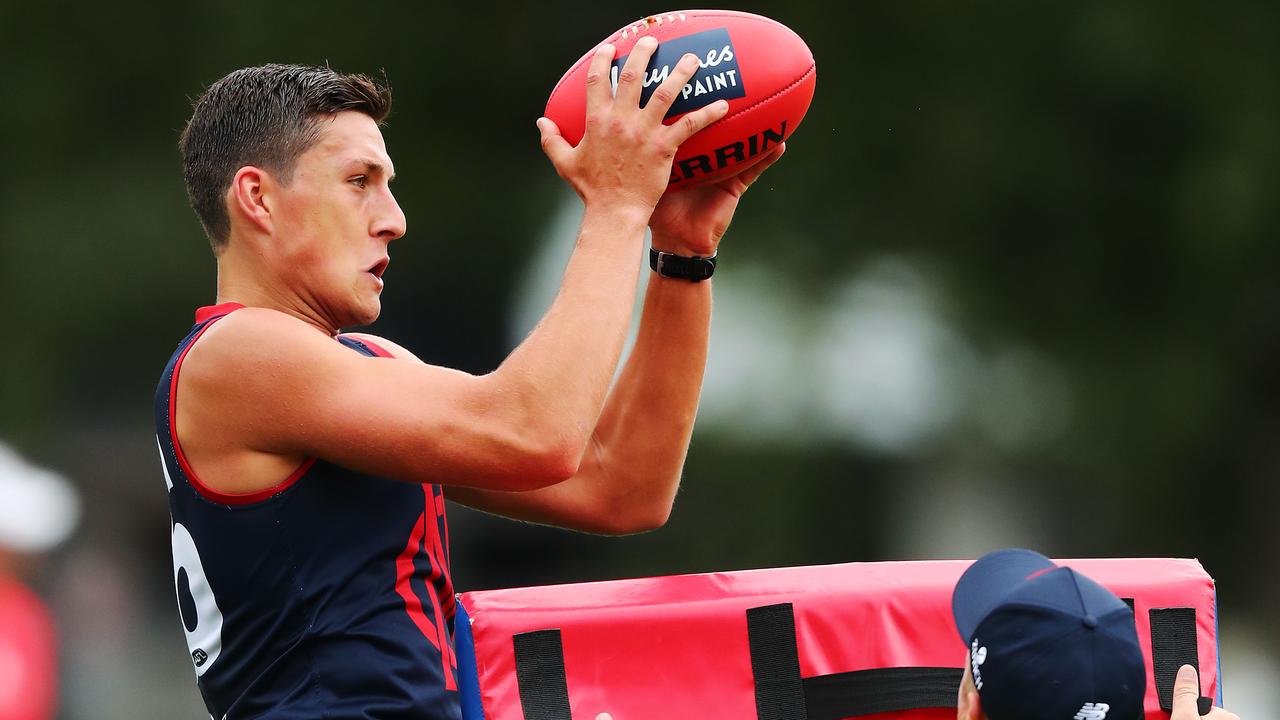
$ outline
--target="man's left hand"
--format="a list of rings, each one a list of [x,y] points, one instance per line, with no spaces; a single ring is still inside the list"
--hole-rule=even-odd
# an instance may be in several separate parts
[[[767,156],[742,173],[713,184],[694,187],[680,192],[669,192],[663,195],[651,216],[649,224],[652,234],[652,244],[655,249],[680,255],[707,257],[715,254],[719,243],[728,228],[741,196],[763,173],[781,157],[785,150],[784,142]]]

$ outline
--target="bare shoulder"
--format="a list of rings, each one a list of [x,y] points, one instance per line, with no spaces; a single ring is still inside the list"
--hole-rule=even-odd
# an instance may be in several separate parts
[[[183,375],[197,381],[210,375],[221,376],[251,372],[265,364],[278,370],[294,361],[306,362],[314,360],[315,354],[326,354],[337,345],[322,331],[296,318],[275,310],[247,307],[236,311],[214,322],[192,346],[184,362]]]
[[[328,371],[342,358],[331,358],[329,353],[342,348],[323,331],[285,313],[261,308],[241,308],[208,325],[183,358],[173,402],[176,439],[183,448],[192,469],[211,487],[224,492],[253,492],[276,484],[312,453],[285,442],[262,429],[282,426],[315,411],[310,406],[299,409],[293,405],[307,402],[306,393],[325,390],[317,382],[316,373]]]
[[[354,339],[367,344],[371,344],[384,349],[394,357],[398,359],[412,360],[418,362],[422,362],[415,354],[398,344],[379,336],[365,333],[343,333],[342,337]]]

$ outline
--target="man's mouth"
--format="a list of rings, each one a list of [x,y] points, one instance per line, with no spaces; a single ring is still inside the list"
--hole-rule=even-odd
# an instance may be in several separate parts
[[[389,264],[389,258],[383,258],[365,271],[380,279],[381,279],[384,272]]]

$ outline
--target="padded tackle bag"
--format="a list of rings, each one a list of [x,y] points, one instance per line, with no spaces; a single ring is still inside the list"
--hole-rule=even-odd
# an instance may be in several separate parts
[[[956,694],[967,652],[951,617],[951,591],[969,561],[867,563],[731,572],[464,593],[459,596],[456,642],[464,720],[590,720],[607,711],[617,720],[831,720],[873,715],[877,720],[949,720],[955,717]],[[1137,633],[1148,665],[1145,719],[1167,718],[1176,668],[1187,662],[1200,668],[1201,693],[1221,704],[1215,585],[1197,561],[1178,559],[1059,560],[1110,589],[1134,608]]]

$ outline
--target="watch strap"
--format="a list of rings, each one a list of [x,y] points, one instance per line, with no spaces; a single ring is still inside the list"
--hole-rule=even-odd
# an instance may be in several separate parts
[[[685,256],[659,251],[650,247],[649,259],[651,268],[661,276],[699,282],[710,278],[714,273],[716,267],[717,255],[705,257],[699,256]]]

